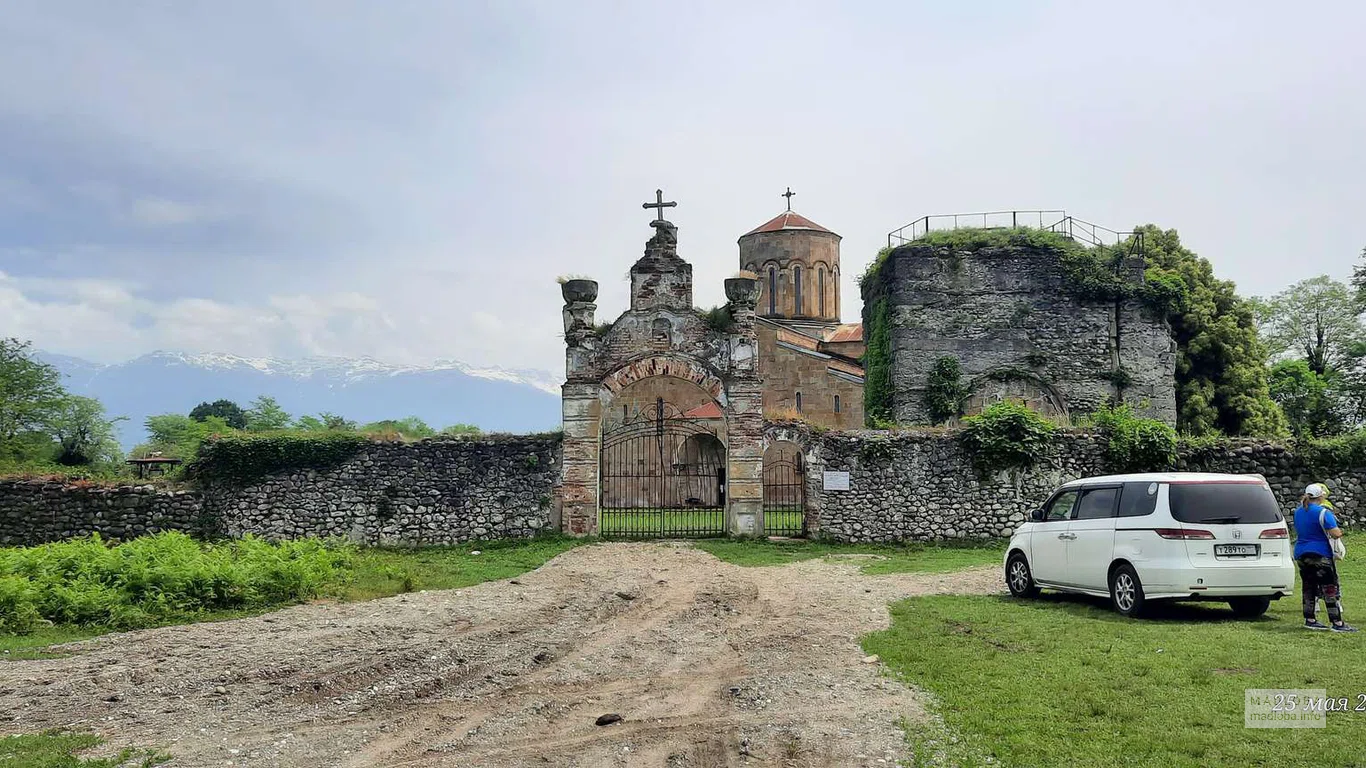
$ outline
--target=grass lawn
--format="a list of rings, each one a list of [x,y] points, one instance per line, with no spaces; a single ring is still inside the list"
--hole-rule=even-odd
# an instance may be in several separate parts
[[[471,543],[459,546],[412,549],[369,548],[360,550],[355,557],[350,577],[325,589],[323,599],[358,601],[428,589],[452,589],[515,576],[538,567],[554,557],[585,542],[565,537],[546,537],[535,539]],[[86,639],[114,631],[110,628],[58,624],[25,635],[0,634],[0,660],[52,657],[61,653],[45,650],[46,646]],[[209,612],[184,617],[169,624],[233,619],[277,610],[281,605],[250,610]]]
[[[170,758],[149,751],[126,749],[116,756],[102,759],[81,759],[73,754],[99,745],[103,740],[93,735],[50,732],[42,734],[10,736],[0,739],[0,765],[13,768],[146,768],[165,762]]]
[[[744,541],[721,539],[698,541],[696,546],[724,561],[742,566],[771,566],[811,559],[852,555],[873,555],[862,565],[862,572],[871,575],[904,572],[943,572],[984,565],[998,564],[1004,555],[1004,542],[987,542],[958,545],[938,545],[908,544],[903,545],[847,544],[800,540],[786,541]]]
[[[1131,621],[1112,613],[1104,600],[1045,594],[1031,601],[1000,596],[933,596],[906,600],[892,606],[893,627],[864,638],[865,650],[878,654],[897,676],[933,694],[948,730],[907,728],[920,764],[980,765],[988,755],[1008,766],[1366,766],[1366,678],[1366,632],[1347,635],[1302,630],[1298,596],[1283,598],[1260,620],[1237,620],[1223,604],[1170,604],[1156,608],[1154,617]],[[1248,729],[1244,727],[1245,688],[1320,688],[1364,711],[1328,713],[1326,729]],[[1349,619],[1366,625],[1366,615],[1351,609],[1366,599],[1366,567],[1347,562],[1342,578]]]
[[[657,509],[604,509],[600,511],[599,524],[600,535],[607,539],[632,538],[668,538],[724,536],[726,530],[724,509],[709,509],[677,510]]]

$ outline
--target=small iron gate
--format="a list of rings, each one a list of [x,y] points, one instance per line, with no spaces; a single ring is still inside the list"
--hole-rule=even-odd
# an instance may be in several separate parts
[[[655,405],[605,432],[601,438],[600,469],[599,531],[602,536],[639,538],[720,536],[725,534],[725,446],[704,420],[687,419],[661,399]]]
[[[765,463],[763,477],[764,531],[767,535],[789,536],[805,536],[805,475],[800,453],[791,456],[779,456]]]

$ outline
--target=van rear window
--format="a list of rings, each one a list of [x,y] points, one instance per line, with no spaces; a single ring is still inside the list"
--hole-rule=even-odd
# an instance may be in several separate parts
[[[1185,523],[1210,524],[1244,524],[1277,522],[1281,519],[1277,502],[1269,488],[1259,483],[1179,483],[1170,485],[1169,498],[1171,513],[1176,520]]]

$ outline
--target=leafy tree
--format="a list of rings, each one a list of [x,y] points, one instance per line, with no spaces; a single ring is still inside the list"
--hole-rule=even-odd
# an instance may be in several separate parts
[[[243,429],[246,425],[246,413],[234,402],[223,398],[212,403],[202,402],[190,412],[190,418],[202,422],[211,416],[216,416],[222,419],[233,429]]]
[[[135,449],[134,453],[141,456],[155,451],[171,457],[186,459],[194,457],[201,442],[212,434],[229,434],[235,431],[222,417],[209,415],[201,421],[179,414],[163,414],[149,417],[144,424],[150,435],[148,443]]]
[[[295,428],[304,431],[355,431],[357,427],[356,423],[340,416],[329,412],[321,412],[317,416],[307,415],[302,415],[295,421]]]
[[[1339,434],[1346,429],[1346,416],[1336,374],[1325,375],[1315,372],[1305,360],[1297,359],[1283,361],[1275,365],[1269,373],[1271,398],[1283,409],[1293,435],[1300,437],[1325,437]]]
[[[70,466],[82,466],[101,463],[113,464],[121,458],[121,452],[114,434],[114,424],[127,418],[106,419],[104,406],[96,399],[79,396],[68,396],[62,402],[51,423],[52,434],[59,446],[56,462]]]
[[[389,419],[370,423],[360,427],[360,431],[368,433],[395,433],[404,437],[418,439],[437,435],[437,431],[420,418],[416,416],[411,416],[404,419],[398,420]]]
[[[1252,303],[1237,295],[1233,282],[1217,279],[1209,262],[1182,245],[1177,232],[1148,225],[1137,228],[1143,237],[1147,263],[1146,277],[1149,285],[1161,286],[1166,302],[1165,312],[1177,344],[1176,392],[1179,430],[1190,434],[1279,435],[1287,431],[1285,418],[1269,395],[1266,367],[1267,352],[1258,337]]]
[[[0,443],[9,443],[25,433],[45,431],[60,408],[66,395],[61,385],[60,374],[56,369],[33,358],[29,343],[10,338],[0,340]]]
[[[441,434],[450,436],[471,435],[478,435],[483,432],[478,426],[460,423],[448,426],[441,430]]]
[[[282,430],[289,427],[291,417],[278,403],[275,399],[265,395],[261,395],[256,398],[245,412],[245,429],[252,431]]]
[[[1363,247],[1360,258],[1361,262],[1354,267],[1351,283],[1355,290],[1355,300],[1358,311],[1366,311],[1366,247]]]
[[[1352,359],[1354,351],[1366,343],[1366,326],[1359,317],[1353,293],[1349,286],[1324,275],[1299,282],[1267,300],[1257,303],[1261,334],[1273,358],[1291,355],[1304,360],[1312,371],[1321,377],[1333,369],[1340,369]]]

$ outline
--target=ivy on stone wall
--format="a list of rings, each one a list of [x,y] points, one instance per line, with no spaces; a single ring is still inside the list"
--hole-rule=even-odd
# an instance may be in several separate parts
[[[1295,449],[1304,459],[1307,465],[1325,476],[1348,470],[1360,469],[1366,466],[1366,428],[1349,434],[1334,438],[1296,441],[1294,445]]]
[[[991,404],[979,415],[965,418],[959,440],[978,472],[983,475],[1003,469],[1029,469],[1045,458],[1052,449],[1060,428],[1023,404],[1007,401]]]
[[[968,387],[961,380],[961,364],[955,357],[943,356],[936,360],[927,379],[927,385],[924,397],[926,407],[935,424],[941,423],[959,415],[964,401],[969,393]]]
[[[301,469],[323,469],[338,465],[357,454],[370,440],[364,435],[342,432],[310,434],[265,434],[211,438],[203,443],[196,458],[187,465],[186,475],[198,482],[223,482],[247,483],[277,472]]]
[[[863,362],[865,369],[864,404],[866,423],[874,428],[894,421],[891,346],[891,326],[890,311],[886,298],[878,298],[865,313],[865,330],[867,344]]]
[[[1106,458],[1112,469],[1119,472],[1140,472],[1170,470],[1176,465],[1178,441],[1176,432],[1172,427],[1158,420],[1137,417],[1128,405],[1101,408],[1090,416],[1091,422],[1100,429],[1107,439]]]

